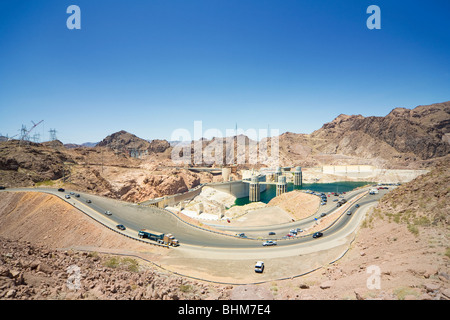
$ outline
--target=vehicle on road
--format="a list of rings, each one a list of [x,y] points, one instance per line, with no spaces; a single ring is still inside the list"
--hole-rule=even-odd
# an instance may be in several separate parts
[[[7,188],[4,186],[0,186],[0,190],[5,190]]]
[[[145,229],[143,229],[138,232],[138,236],[141,238],[148,238],[148,239],[156,241],[163,240],[164,234],[164,233],[153,231]]]
[[[313,235],[313,238],[318,238],[323,236],[323,233],[319,232],[315,232]]]
[[[66,190],[63,188],[59,188],[58,190],[59,192],[63,192]]]
[[[360,206],[361,205],[357,204],[356,203],[355,208],[359,208]]]
[[[119,230],[126,230],[126,227],[124,225],[120,224],[116,226]]]
[[[256,261],[255,268],[255,272],[258,273],[263,273],[264,269],[264,262],[262,261],[258,261],[257,263]]]
[[[155,241],[161,244],[164,244],[170,246],[179,246],[179,241],[171,234],[166,234],[159,232],[149,230],[145,229],[143,229],[138,232],[138,236],[141,238],[147,238],[151,240]]]
[[[113,215],[112,214],[109,210],[104,212],[106,213],[105,214],[109,216]]]
[[[270,232],[267,234],[272,235],[276,235],[276,233],[274,232]]]
[[[239,233],[235,235],[242,238],[246,238],[248,237],[244,234],[246,233]]]
[[[276,241],[268,240],[262,243],[264,244],[261,245],[266,246],[272,246],[277,245],[277,242]]]
[[[324,217],[328,214],[324,213],[323,213],[319,216]]]
[[[179,246],[179,241],[171,234],[165,234],[163,238],[163,243],[170,246]]]
[[[289,238],[294,237],[294,235],[290,233],[289,233],[284,237],[282,238],[286,239]]]
[[[80,194],[75,194],[75,197],[79,198],[80,196]]]
[[[348,212],[347,210],[347,215],[351,215],[352,213],[352,211],[350,209]]]
[[[70,199],[71,198],[70,195],[65,195],[66,200],[67,199]]]
[[[88,199],[87,198],[86,203],[92,203],[92,201]]]

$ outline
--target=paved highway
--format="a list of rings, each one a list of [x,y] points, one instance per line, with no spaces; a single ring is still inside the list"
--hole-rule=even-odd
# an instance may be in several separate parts
[[[182,221],[173,214],[161,209],[151,207],[147,207],[75,191],[72,192],[80,194],[80,198],[70,194],[71,189],[60,192],[55,189],[43,188],[17,188],[4,191],[30,191],[50,193],[57,196],[106,225],[115,228],[116,225],[121,224],[127,228],[125,234],[136,237],[139,230],[144,228],[164,233],[172,233],[180,242],[181,246],[192,246],[216,249],[234,248],[239,249],[248,248],[273,251],[278,247],[292,246],[311,242],[320,243],[335,239],[337,233],[357,217],[367,206],[376,203],[387,191],[382,189],[378,195],[367,195],[351,205],[352,215],[343,214],[337,222],[323,232],[323,238],[313,239],[311,235],[300,236],[294,239],[278,240],[278,246],[270,247],[262,247],[262,240],[244,239],[204,230],[190,225]],[[267,227],[234,229],[238,232],[261,232],[267,235],[267,230],[274,231],[278,236],[286,234],[292,228],[304,228],[311,225],[317,215],[314,215],[305,219],[291,223]],[[367,189],[354,192],[349,198],[353,198],[363,192],[367,192]],[[328,214],[339,208],[329,209]],[[354,208],[356,203],[360,205],[359,209]],[[105,211],[110,211],[112,215],[106,215]],[[70,196],[69,200],[64,196]]]

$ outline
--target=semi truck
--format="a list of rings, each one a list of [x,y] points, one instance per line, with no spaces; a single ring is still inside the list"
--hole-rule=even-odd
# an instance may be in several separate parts
[[[138,236],[141,238],[147,238],[151,240],[155,241],[161,244],[164,244],[170,246],[179,246],[179,241],[171,234],[166,234],[159,232],[154,231],[145,229],[143,229],[138,232]]]

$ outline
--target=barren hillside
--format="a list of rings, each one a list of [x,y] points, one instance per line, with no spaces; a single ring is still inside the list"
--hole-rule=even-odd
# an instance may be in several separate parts
[[[44,143],[40,144],[32,143],[21,143],[17,141],[0,142],[0,185],[8,187],[29,187],[33,186],[64,187],[133,202],[143,201],[153,198],[184,192],[202,183],[213,181],[213,176],[208,173],[193,173],[188,170],[167,166],[167,144],[163,141],[153,141],[149,145],[150,155],[140,158],[131,157],[125,152],[121,152],[108,146],[91,148],[66,148],[60,143]]]
[[[208,285],[165,274],[151,268],[141,260],[99,255],[95,251],[124,252],[153,252],[158,249],[150,249],[103,228],[67,204],[52,196],[39,194],[0,192],[0,237],[2,245],[0,260],[0,296],[5,299],[83,299],[88,298],[117,299],[190,299],[194,298],[257,299],[408,299],[443,300],[450,299],[450,248],[448,230],[449,182],[449,162],[447,158],[429,173],[399,187],[382,199],[378,207],[366,217],[348,253],[334,264],[326,266],[311,274],[287,281],[273,281],[261,285],[235,286]],[[80,266],[84,273],[82,290],[75,292],[68,290],[66,285],[68,277],[67,267],[74,264]],[[93,251],[88,254],[69,251],[56,252],[55,247],[83,246]],[[379,283],[368,282],[377,271]],[[157,254],[152,257],[157,264]]]
[[[298,220],[303,219],[315,213],[320,205],[320,198],[316,196],[309,194],[297,190],[293,190],[295,191],[288,192],[274,198],[266,206],[277,206],[290,214],[294,220]]]
[[[271,156],[273,138],[263,139],[255,146],[260,152],[257,165],[249,160],[256,155],[250,155],[248,147],[256,142],[243,135],[233,138],[235,142],[242,141],[248,149],[240,149],[236,143],[231,151],[226,149],[225,139],[200,140],[205,156],[203,162],[211,160],[206,156],[215,157],[217,151],[223,151],[223,162],[229,157],[235,161],[246,159],[244,164],[240,163],[238,169],[258,168],[266,166],[273,167],[277,165],[310,167],[323,165],[368,164],[381,168],[411,169],[426,168],[450,152],[450,101],[426,106],[420,106],[413,109],[396,108],[385,117],[370,117],[341,115],[310,135],[287,132],[278,137],[279,147],[279,164],[266,157]],[[93,148],[84,147],[66,148],[58,141],[48,142],[39,144],[30,142],[8,141],[0,141],[0,185],[9,187],[30,186],[45,186],[54,187],[65,186],[74,190],[85,191],[118,199],[136,202],[167,195],[183,192],[202,183],[221,180],[220,176],[214,176],[209,173],[192,173],[185,169],[176,168],[171,159],[173,148],[166,140],[154,140],[150,142],[125,131],[119,131],[108,136]],[[193,142],[187,145],[191,152],[191,160],[194,161]],[[267,147],[267,152],[262,152],[265,143]]]
[[[378,157],[388,160],[400,162],[423,160],[445,156],[450,153],[450,145],[447,140],[450,130],[450,101],[426,106],[419,106],[411,110],[404,108],[396,108],[384,117],[364,117],[360,115],[341,115],[329,123],[324,124],[322,128],[312,133],[310,138],[317,139],[316,148],[325,153],[343,154],[365,158],[374,158]]]

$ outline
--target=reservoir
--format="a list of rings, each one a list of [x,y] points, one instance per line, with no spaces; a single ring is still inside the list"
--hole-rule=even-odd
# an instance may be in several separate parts
[[[341,181],[343,182],[323,183],[318,183],[306,184],[304,183],[302,187],[294,186],[293,183],[288,183],[287,188],[287,192],[295,190],[309,190],[317,192],[348,192],[358,187],[373,183],[369,182]],[[266,190],[260,193],[260,201],[267,204],[268,202],[276,196],[276,185],[267,185]],[[235,205],[241,206],[250,203],[248,197],[235,199]]]

